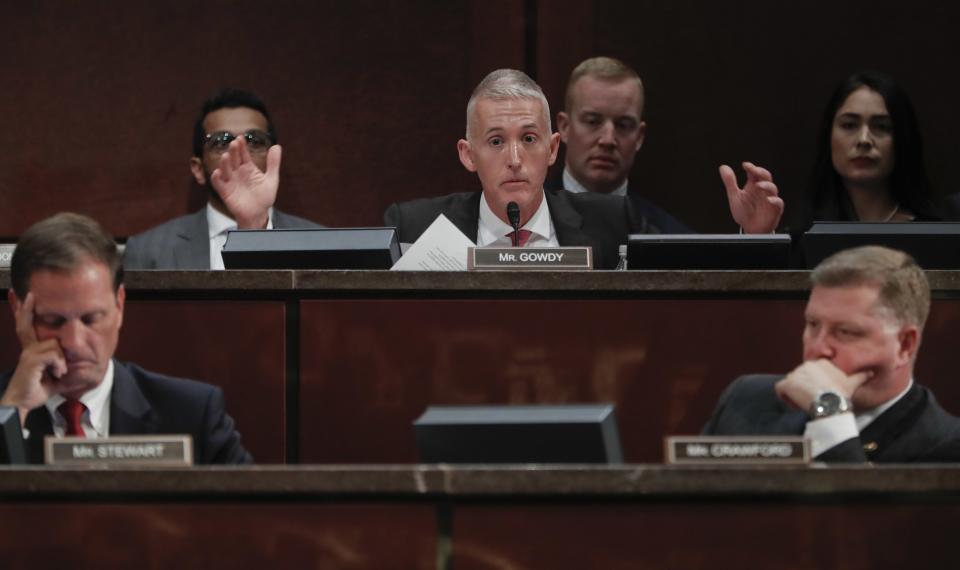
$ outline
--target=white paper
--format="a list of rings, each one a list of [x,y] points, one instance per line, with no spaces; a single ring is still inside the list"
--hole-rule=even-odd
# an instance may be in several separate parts
[[[467,271],[468,248],[476,245],[441,213],[436,219],[406,251],[400,259],[392,266],[390,270],[435,271]]]

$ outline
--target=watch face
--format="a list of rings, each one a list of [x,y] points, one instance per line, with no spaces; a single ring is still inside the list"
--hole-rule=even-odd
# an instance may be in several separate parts
[[[831,415],[837,413],[841,405],[841,398],[838,394],[831,392],[827,392],[819,396],[818,401],[818,408],[820,408],[820,413],[826,415]]]

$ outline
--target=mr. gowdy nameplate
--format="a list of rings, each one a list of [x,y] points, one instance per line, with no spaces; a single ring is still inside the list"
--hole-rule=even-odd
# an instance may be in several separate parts
[[[592,247],[550,247],[540,248],[486,247],[470,247],[468,251],[468,269],[473,270],[588,270],[593,269]]]
[[[143,466],[192,466],[193,456],[191,435],[167,435],[165,436],[114,436],[96,439],[73,437],[58,438],[51,436],[45,437],[45,463],[52,465],[120,465]]]
[[[802,464],[810,462],[810,453],[809,440],[799,436],[764,437],[740,436],[671,436],[665,438],[666,460],[668,464],[731,464],[735,463],[768,464]]]

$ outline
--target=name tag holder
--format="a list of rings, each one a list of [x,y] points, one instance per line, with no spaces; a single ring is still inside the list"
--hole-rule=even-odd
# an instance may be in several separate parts
[[[192,437],[188,435],[147,435],[145,436],[114,436],[103,438],[63,437],[46,436],[44,442],[44,457],[46,465],[85,466],[163,466],[168,467],[191,466],[193,462]]]
[[[541,270],[572,271],[593,269],[592,247],[533,247],[525,248],[503,247],[469,247],[467,260],[468,270],[491,270],[504,271]]]
[[[672,464],[806,464],[811,462],[810,440],[800,436],[669,436],[664,438],[666,462]]]

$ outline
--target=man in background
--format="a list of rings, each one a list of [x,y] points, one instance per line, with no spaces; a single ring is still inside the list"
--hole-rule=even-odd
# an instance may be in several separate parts
[[[282,151],[266,105],[255,95],[247,91],[227,89],[205,101],[195,124],[193,138],[193,155],[190,160],[190,170],[197,183],[207,189],[208,201],[206,207],[198,211],[169,221],[128,239],[123,264],[129,269],[224,269],[221,253],[228,230],[319,227],[312,222],[272,208],[277,196]]]
[[[557,128],[566,147],[562,177],[547,180],[547,189],[564,189],[576,193],[591,192],[628,197],[634,215],[633,226],[651,233],[694,233],[691,229],[663,209],[641,196],[637,188],[629,188],[628,178],[636,156],[643,144],[647,127],[643,117],[645,99],[643,83],[636,71],[621,61],[607,57],[593,57],[582,62],[570,73],[565,96],[565,109],[557,114]],[[726,165],[720,166],[720,175],[727,191],[732,216],[746,233],[770,233],[776,228],[784,208],[768,171],[747,162],[742,165],[747,175],[747,185],[743,190],[739,189],[733,170]],[[754,200],[744,200],[746,193],[761,192]]]

